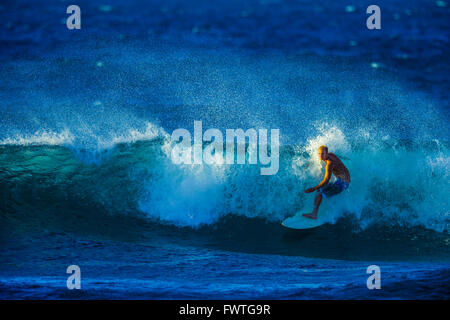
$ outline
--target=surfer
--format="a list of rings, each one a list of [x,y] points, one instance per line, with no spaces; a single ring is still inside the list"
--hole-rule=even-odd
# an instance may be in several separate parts
[[[339,158],[334,154],[328,152],[328,148],[322,144],[318,150],[319,159],[326,163],[326,168],[325,175],[321,183],[314,187],[306,189],[304,193],[310,193],[317,190],[316,196],[314,202],[314,208],[311,214],[302,214],[305,217],[313,219],[317,219],[317,213],[323,197],[328,198],[340,193],[348,188],[350,181],[350,174],[348,170]],[[334,183],[328,184],[332,174],[334,174],[337,179]]]

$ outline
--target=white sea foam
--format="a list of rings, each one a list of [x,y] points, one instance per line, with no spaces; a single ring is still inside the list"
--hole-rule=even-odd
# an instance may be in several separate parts
[[[33,134],[28,135],[24,135],[18,134],[12,137],[6,138],[0,141],[0,145],[21,145],[25,146],[30,145],[67,145],[72,144],[75,138],[73,134],[69,130],[65,129],[65,130],[59,132],[49,131],[38,131]]]

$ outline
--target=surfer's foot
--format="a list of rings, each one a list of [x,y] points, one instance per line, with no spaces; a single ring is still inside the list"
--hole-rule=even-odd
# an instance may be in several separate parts
[[[312,213],[310,214],[302,214],[302,216],[312,219],[317,219],[317,214],[312,214]]]

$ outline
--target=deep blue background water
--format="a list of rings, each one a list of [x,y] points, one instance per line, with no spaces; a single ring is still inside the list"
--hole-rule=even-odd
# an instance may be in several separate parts
[[[78,1],[82,14],[82,30],[68,31],[65,24],[66,1],[18,1],[3,1],[0,5],[0,298],[9,298],[218,299],[448,299],[450,258],[448,233],[449,213],[449,4],[445,1],[378,1],[382,14],[382,29],[370,31],[365,27],[367,1],[243,1]],[[225,166],[178,167],[167,158],[168,136],[175,128],[193,129],[193,120],[202,120],[205,128],[280,128],[281,137],[280,170],[276,176],[261,177],[256,166]],[[320,166],[315,157],[316,147],[325,143],[348,165],[353,181],[347,193],[323,204],[321,211],[330,223],[315,230],[294,232],[279,226],[283,218],[311,209],[312,198],[302,191],[320,181]],[[71,291],[66,289],[66,267],[72,264],[81,266],[82,291]],[[366,268],[372,264],[380,265],[382,290],[368,290]]]

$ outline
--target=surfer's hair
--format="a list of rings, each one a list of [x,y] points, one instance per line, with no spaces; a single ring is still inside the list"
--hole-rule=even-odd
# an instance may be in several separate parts
[[[327,154],[328,152],[328,147],[324,145],[323,145],[319,147],[318,150],[319,151],[324,150]]]

